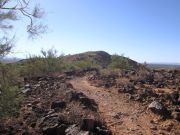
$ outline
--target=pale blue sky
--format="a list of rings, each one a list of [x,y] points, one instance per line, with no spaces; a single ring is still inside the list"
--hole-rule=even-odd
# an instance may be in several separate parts
[[[47,12],[43,22],[49,26],[48,33],[41,38],[35,41],[28,41],[22,27],[24,22],[18,22],[17,26],[15,29],[17,36],[16,46],[14,49],[15,55],[19,57],[24,57],[29,53],[34,54],[38,54],[42,48],[48,49],[52,47],[56,48],[59,52],[63,52],[66,54],[72,54],[87,51],[103,50],[112,53],[123,54],[139,62],[161,62],[180,63],[180,0],[39,0],[42,8]]]

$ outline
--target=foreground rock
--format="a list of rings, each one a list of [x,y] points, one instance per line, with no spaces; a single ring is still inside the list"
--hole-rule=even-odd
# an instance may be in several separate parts
[[[62,109],[66,107],[66,102],[62,101],[53,101],[51,105],[51,109],[53,109],[57,108],[57,109],[61,108]]]
[[[87,108],[92,110],[93,111],[97,111],[98,107],[97,103],[92,99],[88,98],[87,96],[80,92],[72,91],[67,94],[70,95],[70,100],[73,101],[79,101],[83,106],[84,104],[84,108]]]
[[[180,122],[180,112],[173,112],[172,115],[172,117],[176,120]]]
[[[159,114],[163,116],[167,116],[166,117],[170,115],[169,111],[165,108],[163,104],[157,101],[153,101],[150,105],[149,103],[148,109],[149,109],[153,112],[157,114]]]

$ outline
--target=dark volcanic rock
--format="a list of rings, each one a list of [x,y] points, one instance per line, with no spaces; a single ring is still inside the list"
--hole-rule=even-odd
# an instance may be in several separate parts
[[[171,100],[173,103],[174,104],[178,104],[180,102],[178,100],[180,96],[179,97],[179,92],[177,91],[175,91],[171,93],[170,96]]]
[[[100,128],[101,127],[96,127],[96,133],[99,135],[112,135],[112,134],[109,130]]]
[[[66,107],[66,102],[62,101],[54,101],[53,103],[52,101],[51,108],[51,109],[60,108],[62,109]]]
[[[136,95],[134,99],[138,101],[141,101],[148,98],[149,96],[149,98],[158,97],[158,95],[157,94],[152,91],[154,90],[148,89],[142,89],[144,90],[140,90],[137,95],[136,93],[135,95]]]
[[[148,97],[148,96],[152,97],[156,97],[158,95],[152,91],[154,90],[148,89],[144,89],[143,91],[142,89],[141,95],[144,97]]]
[[[66,135],[77,135],[80,131],[79,127],[76,127],[78,126],[74,124],[74,125],[69,126],[65,131]]]
[[[65,73],[64,71],[65,75],[70,76],[75,75],[76,72],[73,70],[69,71],[65,71]]]
[[[133,85],[129,84],[130,85],[127,85],[120,89],[119,90],[118,92],[120,93],[120,92],[132,94],[134,93],[135,87]]]
[[[27,95],[27,96],[31,94],[32,90],[32,88],[30,84],[26,84],[23,89],[22,92],[23,94]]]
[[[81,102],[81,104],[82,104],[87,108],[93,111],[97,111],[98,106],[96,102],[92,99],[88,98],[87,96],[80,92],[71,91],[69,94],[71,95],[70,100],[73,101],[73,100]]]
[[[65,131],[67,127],[68,126],[63,124],[59,126],[55,125],[50,127],[47,127],[43,128],[43,135],[66,135],[65,132]]]
[[[52,115],[48,115],[45,117],[41,118],[40,122],[39,122],[38,126],[44,135],[65,135],[65,131],[68,126],[69,125],[65,124],[67,123],[60,120],[58,115],[56,114],[50,114]]]
[[[42,116],[47,113],[47,112],[48,111],[43,108],[35,105],[33,106],[32,107],[32,112],[36,113],[36,115]]]
[[[157,114],[159,114],[163,116],[169,116],[170,115],[169,111],[165,108],[163,104],[157,101],[153,101],[150,105],[149,103],[148,109],[149,109],[153,112]]]
[[[85,118],[87,119],[83,119],[82,122],[81,126],[81,130],[89,131],[93,131],[95,127],[95,119],[90,118],[92,119]]]
[[[23,89],[22,92],[23,94],[27,95],[27,96],[31,94],[32,90],[31,88],[25,88],[27,89]]]
[[[179,121],[180,121],[180,112],[173,112],[172,115],[173,118]]]
[[[84,118],[82,121],[80,129],[84,131],[88,131],[93,135],[112,135],[112,133],[104,127],[103,127],[101,122],[96,120],[93,118]]]

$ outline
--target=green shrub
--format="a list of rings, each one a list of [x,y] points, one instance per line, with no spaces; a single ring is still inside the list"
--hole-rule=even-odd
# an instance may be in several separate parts
[[[4,116],[7,116],[16,114],[17,111],[18,113],[19,105],[20,101],[21,101],[19,96],[18,95],[18,90],[19,90],[17,86],[16,87],[17,83],[18,75],[18,71],[16,67],[13,66],[15,65],[10,64],[0,63],[0,118]]]
[[[21,75],[26,76],[35,76],[47,74],[53,72],[61,72],[63,68],[63,60],[60,58],[48,58],[36,57],[32,57],[28,59],[27,59],[25,63],[21,66]]]
[[[112,55],[111,58],[111,63],[108,67],[108,68],[113,69],[124,69],[128,70],[132,69],[132,67],[129,62],[128,58],[124,57],[125,56],[121,56],[114,54],[116,55]]]
[[[1,85],[0,90],[0,118],[4,117],[5,116],[12,116],[16,114],[17,114],[17,113],[19,109],[19,104],[21,100],[21,98],[17,95],[18,93],[18,89],[19,91],[18,87],[14,86]]]
[[[92,68],[100,68],[100,65],[99,65],[95,62],[93,60],[87,59],[85,60],[78,60],[70,62],[67,62],[66,66],[65,66],[67,70],[70,69],[77,69]]]
[[[65,69],[65,65],[62,57],[63,56],[57,57],[56,53],[57,52],[52,49],[51,49],[47,51],[43,51],[42,49],[41,54],[42,52],[43,56],[31,56],[27,59],[25,60],[21,66],[21,75],[24,76],[35,76],[48,74],[54,72],[60,72],[64,70]]]

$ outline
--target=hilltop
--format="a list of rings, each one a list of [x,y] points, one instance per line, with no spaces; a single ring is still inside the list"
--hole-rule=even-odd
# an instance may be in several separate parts
[[[93,61],[98,64],[102,66],[103,67],[107,67],[111,62],[111,55],[106,52],[102,51],[88,51],[90,52],[86,52],[73,55],[68,55],[64,57],[65,61],[86,61],[88,60]]]
[[[104,51],[88,51],[90,52],[86,52],[73,55],[68,55],[64,57],[65,61],[71,61],[69,62],[76,61],[91,61],[103,67],[104,68],[108,67],[108,64],[109,66],[112,62],[112,57],[115,55],[111,55]],[[137,68],[138,67],[138,63],[137,62],[123,56],[119,56],[117,55],[119,59],[123,59],[126,60],[129,65],[130,66],[134,68]]]
[[[128,66],[133,68],[136,69],[142,64],[140,64],[137,62],[133,60],[123,56],[115,55],[111,55],[108,53],[104,51],[87,51],[89,52],[80,53],[72,55],[70,55],[60,56],[59,59],[64,61],[65,64],[73,65],[73,66],[75,65],[80,66],[78,65],[87,66],[98,66],[103,68],[107,68],[114,62],[119,62],[119,64],[127,64]],[[25,63],[30,59],[23,59],[18,61],[16,62],[21,64]],[[44,57],[34,57],[40,59],[44,59]],[[113,61],[113,59],[115,56],[115,61]],[[32,59],[34,58],[29,58]]]

